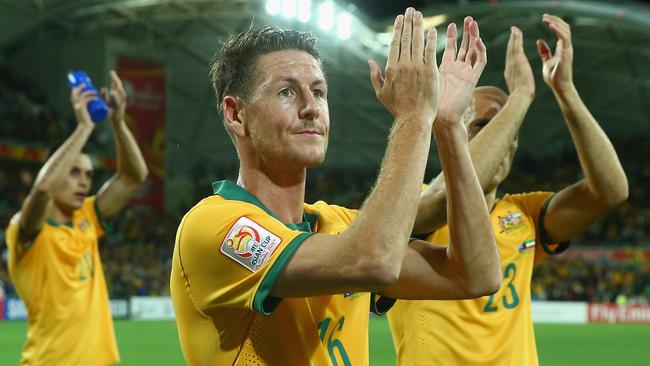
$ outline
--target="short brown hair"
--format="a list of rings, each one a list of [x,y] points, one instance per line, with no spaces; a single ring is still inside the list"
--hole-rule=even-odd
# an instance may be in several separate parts
[[[266,26],[257,30],[251,30],[229,37],[219,52],[216,53],[210,63],[210,75],[216,96],[219,115],[223,114],[222,103],[224,96],[231,94],[237,95],[246,100],[249,95],[256,74],[255,69],[257,58],[262,55],[280,50],[295,50],[304,51],[310,54],[320,63],[320,56],[317,46],[317,40],[312,33],[293,30],[286,30],[274,27]]]

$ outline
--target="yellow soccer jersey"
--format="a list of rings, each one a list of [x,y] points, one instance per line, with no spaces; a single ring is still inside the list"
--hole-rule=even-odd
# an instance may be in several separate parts
[[[391,300],[376,299],[368,293],[343,294],[305,298],[277,298],[269,295],[280,273],[295,251],[313,232],[336,234],[346,229],[358,212],[322,202],[304,206],[304,222],[298,225],[283,223],[257,199],[244,189],[229,181],[213,183],[214,195],[202,200],[185,215],[177,231],[170,285],[181,346],[188,365],[367,365],[369,308],[383,312]]]
[[[534,263],[551,250],[540,237],[540,222],[543,218],[545,206],[552,194],[543,192],[509,195],[498,201],[490,214],[502,263],[503,281],[501,288],[496,294],[472,300],[432,301],[398,301],[388,314],[399,365],[504,365],[521,366],[538,364],[537,354],[531,316],[531,280]],[[448,245],[448,227],[445,226],[428,237],[427,241],[437,245]]]
[[[96,207],[96,197],[88,197],[82,207],[74,212],[71,222],[61,224],[51,221],[46,223],[28,248],[23,252],[18,245],[19,214],[14,216],[6,232],[9,255],[8,267],[10,276],[20,297],[25,301],[28,314],[28,327],[27,340],[23,348],[21,365],[108,365],[119,361],[104,274],[99,255],[98,238],[106,233]]]

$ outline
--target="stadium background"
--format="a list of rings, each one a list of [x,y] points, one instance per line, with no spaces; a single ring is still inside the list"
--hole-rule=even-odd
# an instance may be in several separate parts
[[[574,79],[587,105],[611,138],[628,173],[630,200],[574,241],[570,253],[544,261],[534,273],[533,297],[556,312],[577,304],[583,313],[580,319],[538,318],[537,333],[541,364],[648,364],[649,325],[608,323],[650,323],[650,192],[650,9],[645,3],[628,1],[409,1],[238,0],[234,1],[128,0],[101,1],[95,0],[0,0],[0,249],[0,320],[0,364],[16,364],[25,335],[25,322],[11,319],[24,317],[6,272],[4,232],[10,218],[18,209],[48,151],[62,142],[74,127],[65,76],[72,69],[86,69],[97,86],[107,85],[109,69],[115,69],[125,79],[129,96],[129,122],[149,163],[151,177],[133,205],[113,223],[114,232],[102,241],[102,257],[116,316],[127,318],[166,316],[171,249],[179,217],[200,198],[210,194],[211,181],[236,177],[237,157],[217,115],[206,63],[228,34],[266,24],[314,31],[318,36],[328,78],[332,126],[327,161],[308,175],[307,202],[317,199],[358,208],[372,184],[384,151],[391,119],[375,98],[368,77],[367,58],[384,62],[392,19],[408,5],[415,5],[433,26],[462,22],[463,15],[473,15],[479,22],[490,60],[479,84],[506,87],[502,77],[509,25],[518,25],[524,32],[525,48],[536,75],[536,99],[521,130],[518,156],[502,192],[558,189],[579,179],[581,171],[555,99],[543,82],[533,40],[554,38],[541,24],[541,13],[561,14],[572,26],[575,52]],[[117,320],[116,328],[124,365],[183,364],[172,321]],[[88,145],[98,171],[96,186],[111,174],[115,159],[109,126],[99,126]],[[372,319],[371,356],[372,365],[392,364],[393,350],[384,318]],[[439,170],[435,147],[426,173],[429,179]],[[552,324],[564,321],[590,324]]]

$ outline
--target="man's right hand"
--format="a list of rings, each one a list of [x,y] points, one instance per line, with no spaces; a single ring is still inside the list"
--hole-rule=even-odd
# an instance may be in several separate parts
[[[380,65],[375,61],[369,60],[371,81],[377,97],[393,116],[398,120],[415,119],[427,122],[431,124],[435,118],[438,108],[438,68],[436,62],[436,40],[437,36],[435,28],[430,28],[425,45],[423,25],[423,17],[421,13],[412,8],[408,8],[404,15],[399,15],[395,20],[391,45],[385,71],[386,78],[382,77]]]
[[[454,123],[459,122],[468,105],[475,87],[487,62],[487,54],[486,49],[479,35],[478,23],[468,16],[464,20],[464,30],[460,50],[457,51],[457,31],[455,23],[449,24],[447,32],[447,41],[440,68],[440,106],[436,120],[442,123]]]
[[[91,102],[99,99],[98,93],[95,91],[83,91],[86,85],[82,84],[78,86],[71,89],[71,101],[74,111],[77,122],[79,126],[94,128],[95,124],[92,120],[88,111],[88,104]]]
[[[508,89],[510,94],[521,93],[532,98],[535,94],[535,83],[532,69],[527,57],[524,52],[523,43],[523,35],[521,30],[515,26],[511,26],[511,33],[507,47],[506,56],[506,63],[504,75]]]

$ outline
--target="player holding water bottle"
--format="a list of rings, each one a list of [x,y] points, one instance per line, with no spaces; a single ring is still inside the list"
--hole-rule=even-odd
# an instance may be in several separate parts
[[[6,231],[6,239],[9,250],[8,266],[10,275],[18,293],[26,304],[28,315],[28,332],[21,358],[21,365],[104,365],[116,363],[119,359],[102,265],[99,256],[98,241],[107,231],[105,219],[115,216],[123,208],[146,178],[148,173],[144,159],[134,138],[125,123],[126,94],[117,73],[111,71],[111,91],[104,90],[101,97],[86,77],[79,84],[73,79],[83,74],[71,73],[71,101],[77,121],[76,128],[63,144],[54,152],[41,169],[29,194],[24,200],[21,210],[12,219]],[[93,173],[92,161],[82,150],[95,127],[93,121],[100,122],[106,118],[88,105],[109,104],[107,116],[113,131],[117,154],[117,173],[105,183],[96,195],[90,195]],[[114,102],[103,104],[109,100],[109,95]]]

